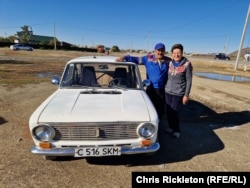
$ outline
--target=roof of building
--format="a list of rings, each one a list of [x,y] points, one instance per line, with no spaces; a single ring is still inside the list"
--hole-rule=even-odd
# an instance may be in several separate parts
[[[51,42],[49,41],[54,40],[54,37],[47,36],[35,35],[31,35],[29,39],[29,41],[33,41],[46,42]]]

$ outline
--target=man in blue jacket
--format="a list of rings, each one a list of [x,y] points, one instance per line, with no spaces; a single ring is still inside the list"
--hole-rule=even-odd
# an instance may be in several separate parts
[[[150,80],[151,84],[146,88],[146,92],[150,98],[155,107],[158,114],[160,121],[164,114],[165,108],[165,94],[164,89],[167,79],[169,63],[172,59],[166,56],[165,55],[165,46],[163,43],[159,43],[155,45],[154,52],[153,54],[148,54],[147,56],[137,57],[127,55],[119,57],[116,61],[126,61],[133,62],[138,64],[142,64],[145,66],[146,70],[147,79]]]

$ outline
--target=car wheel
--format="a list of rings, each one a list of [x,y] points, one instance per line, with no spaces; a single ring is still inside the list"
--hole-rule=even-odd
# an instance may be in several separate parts
[[[56,156],[49,156],[43,155],[43,159],[46,160],[55,160],[56,158]]]

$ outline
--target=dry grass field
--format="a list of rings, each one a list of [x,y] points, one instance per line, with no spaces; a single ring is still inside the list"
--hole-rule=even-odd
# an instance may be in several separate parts
[[[52,73],[57,75],[61,74],[62,71],[67,60],[76,57],[80,56],[93,55],[104,55],[106,54],[90,53],[85,52],[65,51],[43,50],[36,50],[32,52],[28,51],[13,51],[8,48],[0,48],[0,61],[1,69],[0,74],[1,78],[0,83],[10,87],[15,86],[32,83],[36,83],[46,81],[48,81],[49,77],[38,77],[39,74],[44,73]],[[242,71],[244,68],[244,62],[241,62],[238,67],[238,70],[234,71],[234,62],[218,61],[213,60],[212,57],[191,56],[187,58],[190,58],[194,66],[194,71],[202,71],[218,73],[225,73],[231,75],[237,75],[250,77],[250,63],[248,63],[248,71]],[[117,56],[122,55],[119,53],[113,53],[109,55]],[[144,75],[144,72],[141,73]],[[135,54],[136,56],[139,54]]]
[[[131,187],[131,173],[136,171],[173,172],[201,172],[210,171],[217,172],[250,171],[250,152],[249,148],[250,138],[250,82],[245,83],[229,81],[215,80],[194,76],[190,103],[182,108],[181,115],[181,136],[178,140],[163,132],[167,125],[166,120],[160,124],[159,139],[161,146],[160,150],[153,156],[127,156],[104,158],[85,158],[77,159],[66,157],[51,161],[44,161],[41,156],[32,155],[29,150],[33,145],[28,128],[29,117],[41,102],[58,88],[50,83],[51,76],[60,75],[67,60],[82,55],[94,55],[81,52],[51,51],[36,50],[32,52],[19,51],[15,52],[5,48],[0,49],[0,141],[1,145],[0,160],[0,187],[6,188],[49,187],[83,187],[87,188],[98,187]],[[234,62],[216,61],[211,58],[189,56],[195,71],[209,72],[250,77],[250,70],[243,71],[244,61],[240,64],[238,70],[234,70]],[[145,70],[141,66],[141,72],[145,77]]]

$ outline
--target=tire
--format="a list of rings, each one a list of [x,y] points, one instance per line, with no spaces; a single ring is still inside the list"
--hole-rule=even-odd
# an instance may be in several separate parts
[[[46,160],[54,160],[58,157],[54,156],[49,156],[43,155],[43,159]]]

